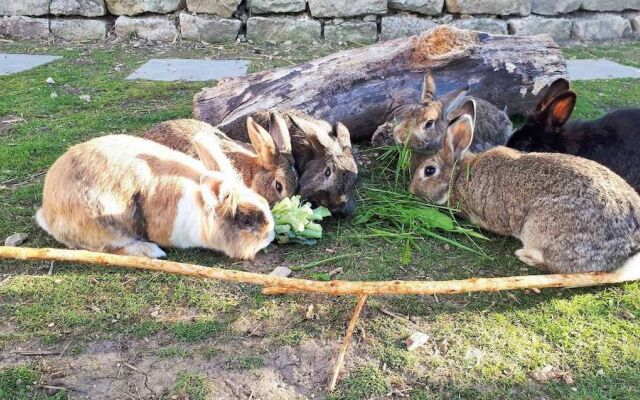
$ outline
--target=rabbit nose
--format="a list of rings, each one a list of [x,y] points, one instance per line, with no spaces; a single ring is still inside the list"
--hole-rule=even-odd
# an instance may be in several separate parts
[[[356,208],[356,201],[352,197],[348,199],[344,200],[333,206],[330,210],[332,214],[344,217],[351,217],[355,214]]]

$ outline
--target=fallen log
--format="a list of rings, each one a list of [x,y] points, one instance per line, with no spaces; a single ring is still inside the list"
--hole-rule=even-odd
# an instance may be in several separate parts
[[[521,114],[534,106],[536,96],[541,89],[557,78],[566,75],[566,66],[559,46],[548,35],[528,36],[514,36],[492,35],[441,25],[420,35],[397,39],[360,48],[343,51],[296,66],[255,73],[246,76],[221,80],[215,87],[204,89],[194,96],[193,109],[195,117],[218,126],[224,131],[226,126],[259,110],[296,108],[313,116],[331,122],[341,121],[350,129],[353,139],[369,138],[378,126],[393,118],[393,112],[401,105],[419,100],[424,71],[431,70],[440,95],[469,85],[468,94],[485,99],[502,109],[506,106],[509,114]]]
[[[413,295],[456,294],[471,292],[490,292],[507,290],[542,288],[581,287],[620,283],[640,279],[640,268],[632,274],[614,273],[594,273],[535,275],[489,278],[473,278],[461,280],[439,281],[377,281],[373,282],[347,281],[335,281],[323,282],[293,278],[287,278],[248,272],[209,267],[171,261],[130,256],[123,256],[89,251],[45,248],[41,249],[0,246],[0,259],[36,260],[59,261],[79,263],[87,263],[115,267],[123,267],[165,272],[174,274],[225,281],[246,283],[264,286],[267,294],[311,292],[332,295]]]

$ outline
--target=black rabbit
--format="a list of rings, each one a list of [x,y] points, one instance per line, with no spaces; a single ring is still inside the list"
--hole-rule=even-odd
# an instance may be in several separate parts
[[[553,152],[570,154],[593,160],[607,167],[625,179],[636,191],[640,193],[640,109],[625,109],[612,112],[598,119],[590,121],[568,121],[576,102],[576,93],[571,90],[568,80],[561,78],[552,83],[540,100],[535,110],[527,119],[524,125],[513,133],[506,146],[525,152]]]

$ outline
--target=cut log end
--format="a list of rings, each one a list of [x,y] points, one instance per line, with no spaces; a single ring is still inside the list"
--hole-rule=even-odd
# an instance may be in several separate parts
[[[448,25],[444,25],[432,29],[417,37],[414,44],[410,59],[414,67],[418,68],[428,66],[435,60],[459,57],[463,54],[472,50],[479,42],[478,34],[473,31],[459,29]]]

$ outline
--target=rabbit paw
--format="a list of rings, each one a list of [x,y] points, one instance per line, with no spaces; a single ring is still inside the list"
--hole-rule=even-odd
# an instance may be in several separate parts
[[[515,254],[522,262],[530,266],[535,267],[539,267],[545,264],[543,256],[541,251],[536,249],[531,249],[523,248],[516,251]]]
[[[166,254],[157,244],[150,242],[136,241],[129,245],[124,247],[124,252],[129,255],[136,256],[143,256],[151,258],[165,258]]]

